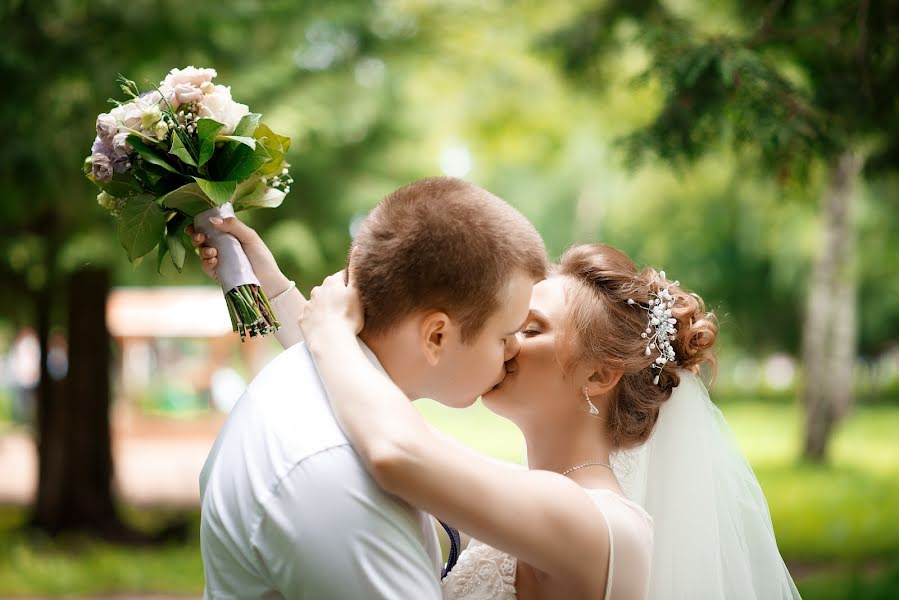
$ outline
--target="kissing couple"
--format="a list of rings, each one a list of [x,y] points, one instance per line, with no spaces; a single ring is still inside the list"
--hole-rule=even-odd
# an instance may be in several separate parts
[[[759,484],[700,378],[700,366],[713,366],[717,324],[700,297],[654,268],[639,269],[623,252],[599,243],[573,245],[556,265],[548,262],[544,243],[532,224],[506,201],[464,180],[441,177],[412,182],[387,195],[367,216],[353,242],[346,271],[331,276],[306,299],[281,271],[259,235],[237,219],[217,219],[212,226],[239,239],[282,327],[275,335],[285,350],[255,377],[227,419],[201,472],[201,543],[207,598],[473,600],[787,599],[800,597],[777,548],[768,508]],[[479,396],[488,409],[516,424],[527,445],[527,468],[490,459],[431,428],[409,402],[424,396],[456,409],[470,406]],[[207,274],[215,278],[216,252],[202,234],[188,228]],[[431,515],[445,525],[451,550],[445,562]]]

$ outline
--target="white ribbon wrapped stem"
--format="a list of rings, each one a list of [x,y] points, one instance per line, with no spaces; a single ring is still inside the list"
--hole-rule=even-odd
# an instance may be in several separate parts
[[[254,273],[247,257],[243,251],[240,242],[230,234],[219,231],[209,222],[212,217],[226,218],[236,216],[231,203],[226,203],[218,207],[207,210],[197,215],[194,219],[194,228],[206,235],[208,245],[216,248],[218,263],[216,271],[224,291],[226,293],[241,285],[254,284],[258,286],[259,282]]]

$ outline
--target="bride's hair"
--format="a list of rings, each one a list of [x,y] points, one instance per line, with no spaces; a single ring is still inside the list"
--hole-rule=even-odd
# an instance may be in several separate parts
[[[713,370],[716,364],[713,348],[718,332],[716,319],[699,296],[665,279],[655,270],[648,267],[639,272],[633,262],[625,253],[603,244],[585,244],[571,247],[561,259],[555,273],[570,279],[570,284],[566,288],[568,310],[566,327],[573,350],[568,367],[585,362],[598,363],[624,373],[608,397],[606,425],[612,442],[619,449],[639,445],[648,439],[657,420],[660,408],[680,382],[678,367],[697,373],[701,364],[708,363]],[[672,317],[676,319],[676,339],[671,341],[677,361],[666,364],[660,373],[651,368],[658,353],[646,354],[647,340],[641,337],[647,327],[648,315],[644,307],[628,304],[628,298],[646,307],[655,298],[654,293],[668,286],[673,300]],[[658,385],[653,381],[656,374],[660,375]]]

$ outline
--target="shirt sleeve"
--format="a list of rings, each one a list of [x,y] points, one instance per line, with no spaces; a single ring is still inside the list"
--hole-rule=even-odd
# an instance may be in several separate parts
[[[296,287],[293,287],[270,303],[280,325],[279,329],[275,332],[275,336],[285,350],[304,339],[298,321],[306,301],[300,291]]]
[[[417,511],[381,490],[366,472],[350,446],[339,446],[315,455],[298,464],[281,482],[264,507],[262,517],[253,539],[254,548],[273,588],[288,598],[342,598],[439,600],[441,594],[432,556],[428,555]]]

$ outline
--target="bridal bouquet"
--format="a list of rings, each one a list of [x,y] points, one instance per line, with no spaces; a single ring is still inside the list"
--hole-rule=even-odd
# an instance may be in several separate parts
[[[123,102],[112,100],[116,107],[96,119],[96,137],[84,167],[85,175],[101,189],[97,202],[118,219],[118,235],[130,261],[136,264],[157,246],[157,269],[168,254],[180,273],[187,250],[192,249],[184,230],[190,220],[218,251],[218,272],[234,330],[242,337],[264,335],[280,327],[237,239],[212,228],[209,218],[234,216],[235,211],[280,206],[292,183],[285,158],[290,141],[260,122],[261,115],[249,112],[248,106],[233,101],[229,87],[212,83],[216,70],[189,67],[172,70],[155,89],[141,93],[135,83],[120,76],[121,89],[128,98]]]

